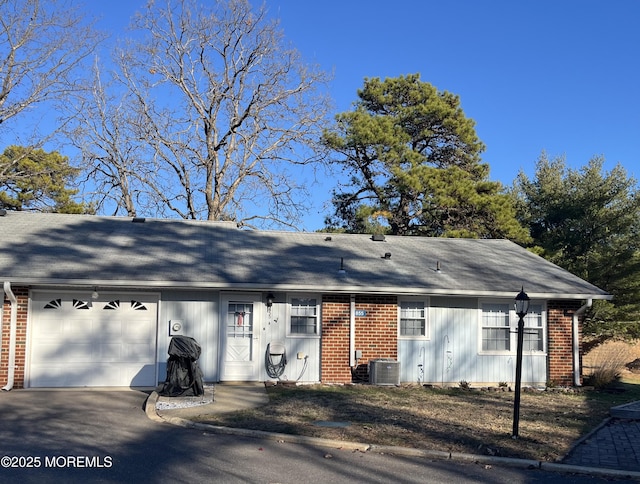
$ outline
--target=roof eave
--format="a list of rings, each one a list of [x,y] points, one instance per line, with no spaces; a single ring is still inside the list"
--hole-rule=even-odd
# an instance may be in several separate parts
[[[497,298],[513,298],[518,291],[516,287],[513,291],[488,291],[466,290],[438,288],[379,286],[352,285],[346,284],[323,285],[279,284],[244,283],[238,284],[190,281],[144,281],[122,280],[53,279],[41,278],[22,278],[13,280],[9,279],[13,286],[70,286],[128,289],[168,289],[231,290],[242,290],[296,292],[312,292],[350,294],[358,293],[363,294],[429,295],[434,296]],[[572,292],[561,293],[549,292],[536,292],[532,291],[527,294],[533,299],[579,300],[592,299],[611,300],[614,296],[604,293]]]

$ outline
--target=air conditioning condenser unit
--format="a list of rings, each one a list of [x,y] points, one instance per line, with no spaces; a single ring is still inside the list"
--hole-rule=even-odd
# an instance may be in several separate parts
[[[370,360],[369,365],[369,383],[376,385],[400,385],[400,362],[389,358],[379,358],[377,359]]]

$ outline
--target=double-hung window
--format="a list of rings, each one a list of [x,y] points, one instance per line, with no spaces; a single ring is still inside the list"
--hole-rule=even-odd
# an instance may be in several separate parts
[[[510,305],[505,303],[482,303],[482,351],[490,352],[495,351],[510,351],[511,347],[510,322]]]
[[[506,302],[488,302],[481,302],[481,351],[489,353],[494,352],[515,352],[517,348],[517,337],[518,317],[515,313],[513,303]],[[545,313],[543,304],[532,302],[524,319],[523,338],[523,352],[544,352]]]
[[[543,317],[542,306],[539,304],[531,304],[527,314],[524,319],[523,351],[543,351]]]
[[[292,297],[290,309],[290,334],[295,335],[317,335],[319,328],[317,298]]]
[[[425,300],[412,300],[408,301],[400,301],[400,337],[421,337],[423,338],[428,336],[427,329],[427,314]]]

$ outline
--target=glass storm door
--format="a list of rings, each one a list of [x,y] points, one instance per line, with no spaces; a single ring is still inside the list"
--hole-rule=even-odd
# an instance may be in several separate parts
[[[231,381],[252,381],[256,380],[258,372],[256,355],[258,351],[258,333],[255,329],[256,325],[254,309],[254,303],[246,301],[228,301],[225,305],[224,323],[225,339],[223,353],[224,357],[222,373],[222,380]]]

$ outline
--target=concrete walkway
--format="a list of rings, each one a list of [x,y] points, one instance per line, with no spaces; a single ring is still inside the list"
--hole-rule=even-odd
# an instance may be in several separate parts
[[[155,401],[156,412],[161,417],[174,417],[186,419],[194,418],[200,415],[208,415],[232,412],[264,405],[269,402],[264,383],[258,382],[251,382],[249,383],[230,383],[218,384],[213,387],[205,388],[205,395],[201,397],[164,397],[156,394],[149,399]],[[162,409],[162,404],[176,400],[181,400],[188,404],[183,408]]]
[[[563,458],[563,463],[572,465],[640,472],[640,402],[633,402],[628,404],[610,408],[611,417],[583,439],[577,443],[567,457]]]

